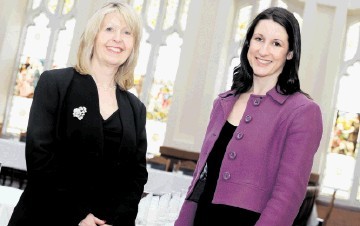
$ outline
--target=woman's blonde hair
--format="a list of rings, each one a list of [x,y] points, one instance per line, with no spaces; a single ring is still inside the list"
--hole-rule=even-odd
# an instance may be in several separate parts
[[[134,39],[133,50],[127,60],[123,64],[119,66],[118,70],[114,77],[115,81],[122,89],[127,90],[133,87],[134,83],[134,70],[137,63],[139,52],[139,48],[141,39],[142,31],[141,19],[132,7],[124,3],[116,2],[112,2],[106,4],[101,8],[95,12],[88,22],[82,35],[80,39],[80,43],[77,55],[77,62],[74,68],[81,74],[90,74],[90,70],[91,60],[93,56],[94,46],[95,40],[98,33],[100,29],[101,24],[106,14],[114,12],[118,12],[121,16],[122,15],[127,25],[131,29]]]

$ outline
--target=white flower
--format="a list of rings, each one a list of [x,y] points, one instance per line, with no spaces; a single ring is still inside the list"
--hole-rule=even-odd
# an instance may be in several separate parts
[[[82,120],[84,116],[87,111],[86,107],[82,106],[81,106],[77,108],[74,108],[73,113],[73,117],[75,117],[79,119],[80,120]]]

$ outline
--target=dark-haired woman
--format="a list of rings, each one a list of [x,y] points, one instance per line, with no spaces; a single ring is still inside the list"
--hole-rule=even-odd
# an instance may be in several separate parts
[[[293,14],[284,8],[273,7],[261,12],[253,21],[249,27],[241,54],[239,66],[235,68],[231,90],[223,93],[215,100],[196,170],[185,200],[175,226],[207,225],[276,226],[291,226],[303,201],[312,165],[314,155],[318,148],[322,134],[322,119],[320,109],[300,88],[298,73],[301,49],[301,41],[299,25]]]

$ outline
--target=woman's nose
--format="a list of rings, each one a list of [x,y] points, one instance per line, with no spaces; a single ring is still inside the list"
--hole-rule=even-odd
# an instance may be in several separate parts
[[[115,32],[114,31],[114,35],[113,40],[117,42],[121,42],[122,40],[122,34],[120,30],[119,30]]]
[[[262,55],[267,55],[269,52],[269,44],[265,43],[264,43],[260,46],[259,50],[259,54]]]

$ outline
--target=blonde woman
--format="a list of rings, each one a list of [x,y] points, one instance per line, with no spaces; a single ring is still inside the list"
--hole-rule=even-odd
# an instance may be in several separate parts
[[[43,225],[59,226],[134,225],[138,206],[147,179],[146,162],[145,156],[147,147],[145,125],[146,108],[134,95],[126,91],[133,86],[133,73],[137,61],[142,30],[139,17],[131,7],[122,3],[108,3],[96,12],[90,19],[81,38],[76,67],[46,71],[42,74],[36,87],[28,125],[26,147],[26,157],[28,173],[28,183],[14,211],[8,226]]]

